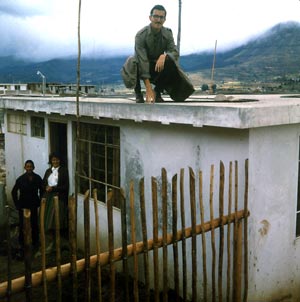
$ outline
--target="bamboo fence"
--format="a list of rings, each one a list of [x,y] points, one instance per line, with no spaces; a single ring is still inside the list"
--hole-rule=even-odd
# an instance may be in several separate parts
[[[244,185],[239,187],[239,173],[237,161],[229,163],[227,175],[223,162],[220,162],[217,179],[214,164],[210,167],[208,191],[204,190],[203,171],[199,170],[196,178],[193,169],[189,168],[189,201],[186,201],[184,172],[181,168],[179,182],[176,173],[169,184],[166,169],[162,169],[160,187],[157,178],[151,177],[151,202],[146,200],[144,177],[140,180],[137,187],[132,180],[129,184],[128,203],[124,190],[120,190],[120,202],[122,247],[115,248],[114,214],[112,191],[108,193],[107,209],[108,251],[100,253],[100,244],[101,240],[100,231],[102,226],[98,216],[97,190],[93,191],[96,234],[92,240],[96,240],[96,255],[90,255],[90,205],[89,192],[87,191],[84,197],[84,257],[77,260],[75,197],[69,199],[69,244],[70,262],[61,264],[58,199],[55,200],[56,226],[56,266],[46,268],[45,237],[43,227],[44,219],[45,199],[42,200],[40,213],[41,255],[41,271],[31,273],[31,262],[30,211],[24,211],[25,239],[25,275],[11,280],[9,272],[7,281],[0,284],[0,298],[6,298],[8,302],[16,293],[25,292],[26,301],[32,301],[32,288],[43,287],[43,301],[48,301],[49,282],[56,282],[57,290],[57,301],[62,301],[62,279],[71,278],[73,287],[72,292],[72,300],[77,302],[79,290],[84,290],[84,301],[92,301],[91,273],[96,270],[97,286],[97,301],[102,301],[104,292],[102,272],[104,267],[108,268],[109,274],[109,301],[113,302],[121,298],[116,296],[120,291],[116,288],[117,268],[116,263],[122,260],[122,268],[120,273],[124,276],[122,284],[123,294],[122,301],[139,301],[142,293],[142,301],[210,301],[247,301],[248,285],[248,231],[247,227],[248,207],[248,159],[244,167]],[[84,274],[84,287],[80,288],[78,281],[80,272]],[[240,210],[239,197],[242,189],[244,201]],[[141,293],[140,283],[143,284]],[[151,239],[147,239],[152,232]],[[214,202],[217,197],[218,203]],[[186,226],[188,221],[190,226]]]

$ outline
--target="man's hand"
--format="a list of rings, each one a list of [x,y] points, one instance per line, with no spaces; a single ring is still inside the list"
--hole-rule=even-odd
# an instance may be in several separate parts
[[[146,103],[154,103],[155,101],[155,92],[153,90],[149,79],[144,79],[144,83],[146,88]]]
[[[155,93],[151,87],[148,89],[146,89],[146,103],[154,103],[155,101]]]
[[[155,66],[155,70],[156,72],[160,72],[164,69],[164,65],[165,61],[167,55],[166,54],[162,54],[158,59]]]

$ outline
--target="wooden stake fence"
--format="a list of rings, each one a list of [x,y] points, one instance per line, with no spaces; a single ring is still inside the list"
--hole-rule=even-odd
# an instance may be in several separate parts
[[[96,244],[97,264],[97,271],[98,291],[98,301],[101,302],[102,302],[102,283],[101,272],[100,257],[101,249],[100,245],[99,226],[99,219],[98,206],[97,191],[95,188],[93,191],[94,204],[95,220],[95,238]]]
[[[187,271],[186,250],[186,243],[185,230],[186,226],[185,221],[185,210],[184,189],[184,169],[180,169],[180,200],[181,220],[181,230],[183,235],[181,240],[182,244],[182,293],[183,301],[186,301],[187,297]]]
[[[30,221],[31,217],[31,213],[29,209],[25,209],[23,210],[24,222],[24,252],[25,272],[25,285],[26,301],[28,302],[32,301],[32,279],[31,272],[32,274],[31,268],[31,264],[32,250],[31,245],[32,241],[31,234],[31,225]]]
[[[149,270],[149,261],[147,245],[148,238],[147,233],[147,228],[146,211],[144,189],[144,179],[143,177],[140,181],[140,199],[141,219],[142,231],[143,241],[143,245],[144,249],[143,253],[144,259],[144,275],[145,293],[144,302],[149,302],[150,300],[150,291]]]
[[[101,225],[98,220],[97,191],[93,190],[96,231],[97,254],[90,256],[89,193],[85,194],[84,203],[85,251],[83,259],[77,260],[76,249],[75,218],[75,207],[74,198],[70,198],[69,207],[70,263],[60,264],[60,251],[57,252],[57,267],[46,268],[45,260],[42,256],[42,271],[31,274],[30,267],[24,276],[13,280],[9,280],[0,284],[0,298],[5,297],[9,288],[12,294],[25,290],[29,300],[32,294],[29,289],[43,284],[44,292],[44,301],[47,301],[47,288],[50,282],[56,281],[58,285],[58,300],[61,296],[61,279],[71,276],[73,281],[77,284],[78,273],[85,272],[85,301],[91,301],[91,273],[93,269],[97,270],[98,301],[102,301],[102,289],[103,281],[101,277],[103,267],[108,266],[110,274],[110,301],[116,301],[116,261],[123,261],[124,282],[122,286],[124,290],[123,301],[139,301],[140,291],[138,284],[139,270],[143,270],[143,281],[146,294],[142,301],[150,301],[150,288],[153,288],[153,301],[160,301],[160,292],[162,288],[162,301],[168,301],[169,297],[170,276],[170,268],[173,267],[173,288],[176,302],[181,297],[183,301],[217,301],[223,301],[223,296],[229,301],[247,301],[248,274],[247,265],[248,258],[247,231],[248,203],[248,161],[245,161],[244,210],[239,209],[238,164],[234,162],[234,173],[230,162],[227,182],[224,163],[220,162],[218,182],[218,196],[214,191],[216,186],[214,164],[210,169],[208,194],[204,194],[203,171],[198,171],[198,191],[196,191],[196,181],[194,171],[189,167],[190,226],[186,227],[187,218],[185,212],[186,206],[184,188],[184,170],[180,171],[179,184],[175,173],[169,185],[166,169],[162,169],[161,195],[159,199],[158,183],[155,177],[151,178],[151,200],[146,200],[144,177],[138,184],[138,190],[130,181],[129,192],[129,202],[127,207],[124,191],[121,189],[120,195],[122,231],[122,247],[115,248],[112,197],[112,192],[108,192],[107,212],[108,234],[108,251],[100,253],[100,233]],[[152,214],[152,225],[153,239],[148,239],[147,218]],[[73,302],[78,300],[78,287],[73,286]],[[215,208],[214,200],[216,194],[218,198],[218,211],[219,217],[215,217]],[[41,228],[41,250],[43,255],[45,249],[43,231]],[[128,265],[128,257],[133,257],[133,271],[129,272]],[[225,184],[227,184],[227,213],[224,213],[225,195]],[[206,243],[206,236],[210,236],[211,245],[210,250]],[[173,250],[172,260],[168,252],[168,246],[172,246]],[[144,265],[138,266],[138,259],[141,254]],[[153,265],[149,265],[149,255],[150,251],[153,258]],[[133,289],[129,289],[129,279],[132,275]],[[59,251],[59,232],[57,232],[56,246]],[[44,210],[45,202],[43,199],[41,207],[41,214]],[[163,214],[161,224],[158,219],[159,213]],[[191,243],[191,249],[187,249],[187,240]],[[234,195],[234,209],[232,212],[232,200]],[[126,234],[130,234],[131,241],[129,243]],[[150,271],[153,272],[153,280],[150,280]],[[203,219],[207,216],[211,217],[208,222]],[[223,270],[225,258],[227,271]],[[130,217],[130,227],[127,222],[127,216]],[[162,257],[159,257],[159,249],[162,249]],[[136,201],[135,195],[139,195],[139,202]],[[139,233],[142,240],[136,241]],[[181,243],[181,254],[177,249]],[[141,230],[137,230],[137,225],[141,225]],[[232,182],[234,177],[234,193]],[[233,234],[230,230],[233,225]],[[190,279],[192,284],[187,284]],[[136,222],[139,218],[141,223]],[[225,241],[225,230],[227,236]],[[139,194],[134,193],[139,190]]]
[[[69,199],[68,203],[69,225],[69,237],[70,259],[70,273],[72,280],[72,290],[73,302],[77,302],[78,300],[77,292],[78,286],[77,265],[77,248],[76,227],[76,210],[75,212],[76,204],[75,197],[73,196]]]

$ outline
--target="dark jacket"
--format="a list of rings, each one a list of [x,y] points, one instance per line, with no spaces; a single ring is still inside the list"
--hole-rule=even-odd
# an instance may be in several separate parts
[[[181,102],[190,96],[194,92],[194,88],[192,84],[180,67],[178,63],[179,54],[175,44],[171,29],[162,26],[160,33],[154,33],[151,29],[151,24],[142,29],[136,34],[135,41],[135,55],[128,58],[123,66],[122,65],[121,73],[124,83],[127,88],[135,88],[140,79],[149,79],[151,83],[158,85],[161,91],[166,90],[167,92],[174,101]],[[151,70],[154,69],[155,63],[161,54],[166,54],[169,62],[166,61],[164,70],[159,76],[160,80],[153,78]],[[170,68],[170,71],[167,67],[167,63]]]
[[[53,187],[52,192],[58,194],[59,200],[63,201],[67,203],[68,199],[69,189],[69,178],[68,169],[64,167],[59,167],[58,172],[58,181],[57,186]],[[48,186],[48,178],[52,172],[52,168],[48,168],[45,173],[44,177],[43,178],[43,187],[44,191],[46,190],[46,186]]]
[[[25,208],[29,209],[39,207],[40,203],[41,197],[43,193],[42,179],[37,173],[32,173],[32,178],[30,181],[28,174],[24,172],[24,174],[17,178],[16,182],[12,190],[12,197],[15,205],[17,209],[21,209]]]
[[[162,27],[159,33],[155,34],[152,32],[150,24],[142,29],[136,34],[135,41],[135,56],[139,65],[139,73],[141,79],[150,79],[150,62],[156,62],[160,55],[166,53],[173,61],[177,62],[179,57],[178,49],[176,47],[171,29],[164,27]]]

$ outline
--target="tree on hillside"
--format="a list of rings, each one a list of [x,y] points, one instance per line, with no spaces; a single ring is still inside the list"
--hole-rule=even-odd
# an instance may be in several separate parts
[[[208,84],[202,84],[201,90],[204,91],[210,90],[209,89],[209,88]]]

